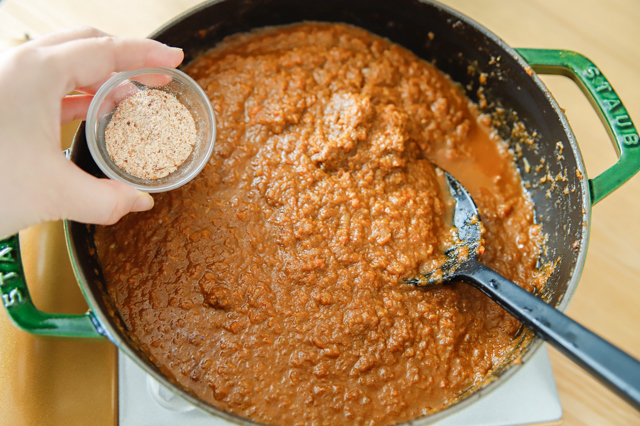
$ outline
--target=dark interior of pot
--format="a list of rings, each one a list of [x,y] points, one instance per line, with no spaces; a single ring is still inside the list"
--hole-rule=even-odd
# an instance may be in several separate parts
[[[265,26],[281,25],[303,21],[343,22],[361,27],[406,47],[420,57],[433,63],[464,88],[469,98],[479,105],[481,111],[492,114],[501,137],[510,142],[522,178],[534,201],[537,220],[547,238],[540,262],[554,266],[544,296],[553,306],[559,306],[566,294],[570,295],[579,275],[586,250],[589,201],[580,154],[572,134],[557,106],[524,63],[518,60],[515,52],[494,36],[472,21],[438,4],[413,0],[326,0],[319,3],[296,0],[224,0],[205,4],[173,21],[152,36],[161,42],[185,49],[185,64],[227,36]],[[104,315],[105,325],[110,334],[119,334],[126,344],[135,349],[135,343],[121,333],[122,328],[109,301],[105,298],[99,264],[93,255],[92,227],[71,222],[70,231],[75,259],[84,272],[87,287]],[[82,126],[76,137],[72,160],[92,175],[103,176],[90,157]],[[526,356],[532,346],[527,332],[521,334],[523,344],[493,375],[500,376],[512,367],[514,358]],[[474,394],[478,387],[467,393]]]

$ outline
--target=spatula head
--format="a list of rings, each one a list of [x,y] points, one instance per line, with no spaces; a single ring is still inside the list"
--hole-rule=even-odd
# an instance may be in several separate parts
[[[444,251],[445,259],[441,266],[423,276],[409,279],[405,282],[416,285],[423,286],[437,285],[442,284],[454,278],[456,269],[465,262],[471,259],[475,259],[484,249],[482,245],[482,236],[484,229],[476,205],[467,190],[449,173],[441,169],[450,194],[454,202],[454,207],[452,221],[456,236],[453,245]]]

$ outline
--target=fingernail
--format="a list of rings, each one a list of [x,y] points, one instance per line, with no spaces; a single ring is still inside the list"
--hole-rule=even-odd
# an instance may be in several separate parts
[[[150,210],[154,205],[154,201],[151,195],[143,192],[139,192],[139,194],[136,200],[132,209],[132,212],[138,212]]]

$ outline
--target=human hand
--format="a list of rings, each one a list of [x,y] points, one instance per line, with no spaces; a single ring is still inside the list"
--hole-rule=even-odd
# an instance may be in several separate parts
[[[51,34],[0,53],[0,196],[0,238],[41,222],[62,219],[70,219],[85,223],[112,224],[129,212],[148,210],[154,206],[152,197],[124,183],[107,179],[98,179],[86,173],[64,157],[60,145],[60,125],[71,121],[85,118],[92,96],[102,83],[115,72],[155,66],[176,67],[184,58],[182,50],[168,47],[154,40],[114,37],[92,28],[82,27]],[[67,96],[73,89],[87,94]]]

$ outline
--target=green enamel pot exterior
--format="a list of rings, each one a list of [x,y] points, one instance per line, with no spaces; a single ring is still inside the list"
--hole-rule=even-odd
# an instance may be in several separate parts
[[[540,49],[515,49],[538,74],[553,74],[566,76],[575,81],[589,100],[601,119],[609,135],[618,156],[618,160],[615,164],[598,176],[589,180],[591,202],[593,206],[618,188],[637,173],[640,167],[640,138],[637,130],[621,100],[602,72],[591,60],[576,52],[564,50]]]
[[[488,75],[485,93],[492,103],[486,112],[514,111],[522,122],[551,145],[546,147],[524,146],[524,158],[515,158],[522,175],[527,166],[547,157],[547,170],[527,174],[526,178],[535,183],[548,174],[565,173],[564,190],[574,188],[566,199],[553,200],[548,188],[532,186],[531,191],[536,209],[536,219],[548,236],[549,244],[544,261],[559,262],[550,279],[552,291],[541,296],[558,309],[565,310],[579,280],[587,250],[591,206],[600,201],[637,173],[640,168],[639,136],[621,101],[601,71],[590,60],[575,52],[543,49],[512,49],[496,36],[475,22],[453,10],[429,0],[326,0],[322,2],[301,2],[293,0],[217,0],[202,4],[180,16],[150,37],[165,43],[184,48],[187,62],[228,35],[268,25],[278,25],[307,20],[345,22],[360,26],[405,46],[424,59],[431,61],[463,86],[473,101],[478,102],[479,76],[469,72],[472,64]],[[18,235],[0,240],[0,294],[7,313],[16,326],[30,333],[47,336],[94,338],[106,336],[148,373],[192,403],[206,411],[240,424],[254,423],[219,410],[199,400],[175,385],[139,351],[127,335],[110,302],[105,302],[103,278],[92,248],[92,227],[65,220],[65,231],[73,269],[91,310],[83,315],[45,313],[35,307],[29,294],[21,261]],[[588,179],[577,143],[564,114],[532,69],[539,73],[565,75],[576,81],[597,111],[609,133],[619,158],[613,166],[595,178]],[[502,380],[488,380],[449,408],[412,424],[430,423],[468,405],[516,371],[520,363],[510,361],[495,376]],[[100,171],[90,159],[82,125],[74,141],[71,160],[90,173],[100,177]],[[524,363],[542,342],[534,337],[520,359]],[[564,141],[566,161],[552,148],[560,140]],[[505,141],[511,136],[511,126],[497,129]],[[435,36],[428,37],[430,30]]]
[[[0,292],[3,304],[9,317],[17,327],[25,331],[36,335],[56,337],[100,338],[104,336],[97,331],[100,327],[91,310],[84,314],[63,314],[43,312],[36,308],[30,295],[25,278],[20,252],[19,238],[17,234],[0,241]]]

